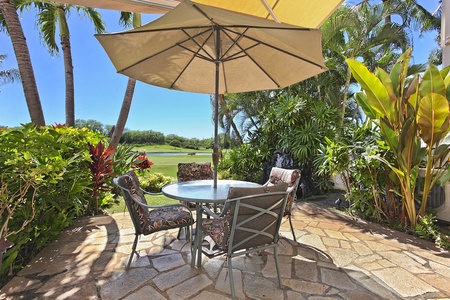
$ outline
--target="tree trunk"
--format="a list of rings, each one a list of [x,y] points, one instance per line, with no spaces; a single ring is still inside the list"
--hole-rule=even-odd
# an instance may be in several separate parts
[[[136,79],[129,78],[126,91],[118,119],[112,135],[110,141],[110,146],[117,147],[124,130],[126,124],[130,109],[132,101],[136,83]]]
[[[390,15],[385,18],[385,23],[391,23],[392,22],[391,17]],[[383,4],[387,4],[385,3],[389,1],[387,0],[382,0]]]
[[[352,76],[350,68],[347,68],[347,76],[345,85],[344,89],[344,93],[343,98],[340,109],[341,110],[340,115],[340,128],[337,132],[337,136],[340,138],[342,135],[344,126],[345,114],[348,97],[349,88],[350,86],[351,76]]]
[[[7,29],[11,39],[18,64],[18,67],[22,82],[25,97],[31,120],[36,126],[45,126],[45,120],[40,100],[35,77],[28,48],[21,24],[13,0],[0,0],[0,9],[2,10]]]
[[[69,35],[61,35],[61,42],[63,54],[64,61],[65,79],[66,97],[65,101],[66,125],[67,126],[75,127],[75,108],[74,101],[75,103],[74,94],[74,76],[72,59],[70,39]]]
[[[237,138],[238,138],[240,146],[241,145],[243,145],[243,140],[237,127],[233,120],[232,116],[230,114],[227,107],[226,108],[225,98],[223,94],[219,94],[218,100],[221,107],[222,111],[225,115],[228,121],[232,127],[235,133]]]

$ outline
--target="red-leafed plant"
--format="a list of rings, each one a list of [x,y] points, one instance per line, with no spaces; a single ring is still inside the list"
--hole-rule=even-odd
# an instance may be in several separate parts
[[[145,171],[150,172],[151,167],[154,163],[149,160],[145,152],[141,154],[136,158],[135,163],[133,166],[133,168],[137,169],[139,171],[143,172]]]
[[[52,129],[63,127],[67,127],[65,123],[63,124],[59,123],[55,123],[55,125],[50,125],[54,128]]]
[[[112,188],[106,184],[111,178],[115,177],[112,167],[114,163],[113,159],[116,148],[114,147],[109,147],[105,149],[105,145],[101,142],[98,142],[97,146],[89,144],[90,155],[92,162],[89,164],[90,170],[93,175],[93,186],[92,191],[96,204],[96,212],[98,215],[98,202],[101,191],[108,191]]]

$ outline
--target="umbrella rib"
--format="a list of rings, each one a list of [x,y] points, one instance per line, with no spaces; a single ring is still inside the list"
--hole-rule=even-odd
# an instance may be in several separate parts
[[[193,53],[197,56],[206,60],[214,61],[214,57],[209,53],[205,51],[204,51],[208,56],[207,56],[200,54],[199,55],[199,50],[202,49],[208,40],[209,40],[213,33],[211,31],[202,44],[198,43],[196,39],[195,38],[207,32],[211,29],[209,27],[208,30],[205,30],[193,36],[191,36],[188,32],[183,29],[181,30],[188,36],[189,40],[192,40],[199,48],[200,49],[197,51],[193,51],[190,49],[180,44],[179,46]],[[186,42],[185,40],[183,43]]]
[[[257,43],[261,44],[278,51],[296,58],[312,64],[323,69],[323,65],[322,67],[320,64],[310,60],[284,50],[269,44],[246,35],[242,36]],[[224,29],[234,33],[236,33],[228,28],[228,26],[226,27],[224,27]]]
[[[191,63],[195,57],[201,58],[209,61],[213,61],[214,60],[212,56],[211,55],[209,60],[207,56],[206,56],[199,54],[199,52],[210,38],[212,34],[212,32],[211,32],[201,45],[195,40],[195,36],[196,37],[208,31],[206,31],[206,30],[201,33],[197,34],[193,36],[189,35],[189,33],[184,30],[181,30],[188,36],[188,40],[192,40],[198,47],[198,51],[193,51],[193,50],[186,47],[180,43],[177,43],[179,47],[181,47],[186,50],[190,51],[193,55],[189,61],[171,84],[170,87],[172,88],[185,71]],[[209,53],[205,51],[208,55],[209,57]],[[183,43],[186,42],[185,40]]]
[[[118,71],[120,73],[129,69],[140,63],[141,63],[158,55],[164,52],[174,48],[178,46],[190,51],[191,52],[195,54],[199,57],[203,57],[206,61],[207,60],[209,59],[205,56],[201,55],[197,53],[191,49],[189,49],[182,45],[184,43],[190,40],[191,40],[195,43],[201,48],[203,45],[198,44],[198,43],[194,38],[201,35],[211,29],[210,28],[206,26],[205,30],[193,36],[190,36],[187,32],[183,31],[187,36],[188,37],[184,40],[179,42],[171,46],[161,50],[134,63]],[[194,27],[197,28],[205,28],[203,27]],[[211,56],[211,60],[213,59]]]
[[[323,68],[321,65],[309,60],[294,54],[288,52],[284,50],[274,46],[245,35],[245,32],[247,32],[248,28],[242,33],[236,32],[226,27],[222,27],[224,34],[234,41],[233,46],[236,45],[242,51],[237,53],[236,53],[226,59],[221,60],[222,62],[225,61],[240,58],[244,56],[234,57],[239,54],[243,53],[264,73],[271,81],[279,87],[282,87],[258,62],[254,60],[252,56],[248,54],[247,50],[248,50],[258,45],[264,45],[285,54],[295,57],[299,59],[317,66]],[[250,47],[246,48],[241,47],[237,42],[244,37],[256,43]],[[227,32],[231,32],[235,34],[239,35],[239,38],[234,40],[231,37]],[[227,51],[230,50],[231,46]]]
[[[226,53],[234,46],[238,47],[241,51],[234,54],[228,58],[226,59],[220,59],[221,62],[232,60],[247,56],[271,81],[280,88],[282,86],[259,64],[249,55],[248,56],[247,50],[248,50],[262,43],[259,41],[255,41],[254,39],[250,39],[255,42],[257,43],[248,48],[244,48],[239,45],[238,42],[243,38],[241,37],[245,37],[249,38],[244,34],[248,31],[248,27],[241,33],[230,30],[225,27],[219,27],[223,29],[223,33],[230,39],[233,40],[233,44],[227,49]],[[233,39],[229,34],[228,32],[233,32],[233,33],[238,35],[238,39]],[[222,62],[222,67],[223,73],[225,72],[224,68],[224,64]],[[239,54],[238,58],[235,56]],[[225,81],[225,85],[226,87],[226,83]]]
[[[230,45],[226,51],[222,54],[222,57],[225,57],[230,50],[236,45],[238,46],[237,44],[239,41],[245,34],[248,30],[248,28],[247,28],[241,33],[237,33],[238,37],[239,38],[234,39],[226,32],[222,26],[218,26],[219,30],[223,30],[223,32],[229,39],[233,41],[232,45]],[[235,55],[239,53],[237,53],[230,56],[230,57]]]

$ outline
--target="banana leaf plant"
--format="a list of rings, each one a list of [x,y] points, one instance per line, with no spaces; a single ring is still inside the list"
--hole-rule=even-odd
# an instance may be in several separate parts
[[[351,70],[353,76],[360,86],[362,91],[356,94],[356,100],[366,115],[378,125],[381,133],[395,158],[393,163],[389,162],[381,157],[376,158],[387,164],[398,179],[402,191],[395,191],[402,199],[402,206],[407,215],[409,225],[414,229],[417,223],[418,217],[425,214],[428,196],[433,185],[439,182],[443,184],[449,180],[448,163],[449,145],[443,142],[450,129],[449,122],[450,109],[449,102],[450,90],[449,86],[450,80],[450,66],[440,71],[436,66],[430,65],[422,76],[418,74],[410,77],[408,70],[411,54],[410,48],[400,56],[390,73],[378,68],[375,73],[370,72],[360,61],[348,59],[346,60]],[[424,179],[423,192],[419,200],[420,207],[417,212],[416,202],[419,171],[424,168]]]

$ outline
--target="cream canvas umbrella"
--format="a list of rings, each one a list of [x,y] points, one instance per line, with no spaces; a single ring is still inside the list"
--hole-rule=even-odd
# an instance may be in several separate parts
[[[118,33],[96,35],[118,72],[137,80],[157,86],[184,91],[215,94],[215,123],[213,160],[214,166],[214,188],[217,180],[218,130],[218,95],[258,90],[279,89],[298,82],[325,71],[322,55],[320,30],[287,25],[196,3],[185,1],[160,18],[141,27]]]
[[[194,0],[194,2],[250,15],[289,24],[311,28],[319,28],[325,21],[345,0]],[[151,14],[164,14],[176,7],[182,0],[83,0],[59,0],[58,2],[81,6],[86,6],[90,7]]]

